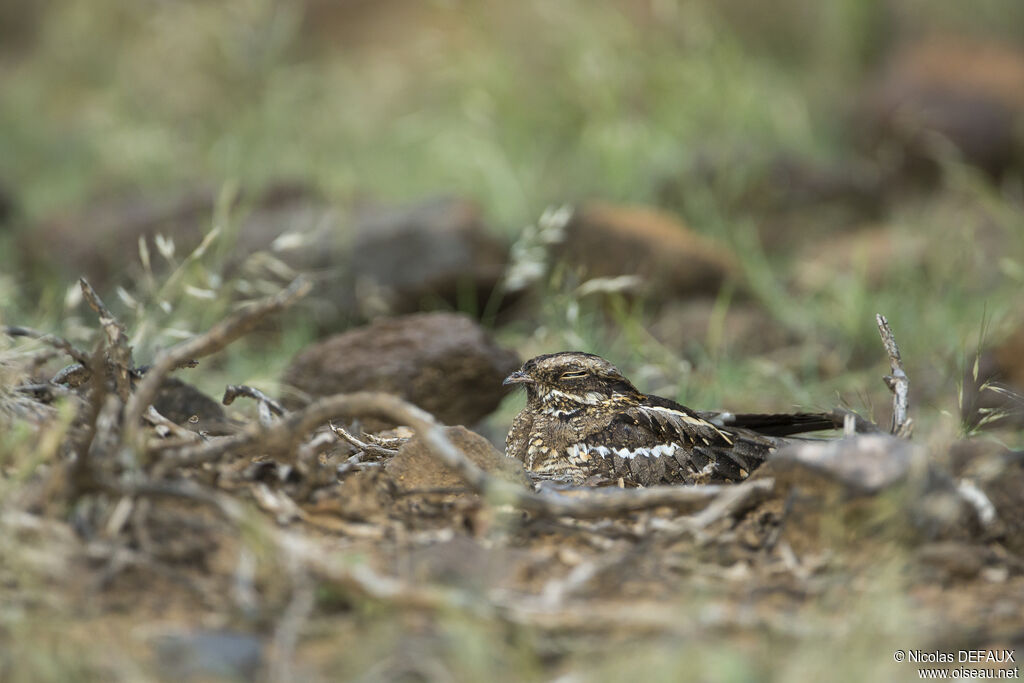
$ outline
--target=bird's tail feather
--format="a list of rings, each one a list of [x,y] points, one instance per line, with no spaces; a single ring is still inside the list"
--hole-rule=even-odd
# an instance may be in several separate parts
[[[701,412],[699,416],[718,426],[730,428],[744,429],[767,436],[781,437],[823,430],[838,429],[843,428],[843,416],[830,413],[785,413],[763,414],[756,413],[738,414],[723,412]]]

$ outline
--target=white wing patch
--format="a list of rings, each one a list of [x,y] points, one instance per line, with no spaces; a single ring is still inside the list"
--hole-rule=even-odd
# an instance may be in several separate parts
[[[663,444],[650,448],[638,448],[634,449],[622,448],[614,449],[603,446],[592,446],[582,443],[576,443],[565,450],[570,461],[576,464],[589,462],[594,455],[605,458],[615,455],[628,461],[640,456],[653,458],[673,455],[680,447],[674,444]]]

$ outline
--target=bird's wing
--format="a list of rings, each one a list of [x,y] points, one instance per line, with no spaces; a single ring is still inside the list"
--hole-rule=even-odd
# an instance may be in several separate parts
[[[703,483],[741,480],[761,463],[777,442],[769,437],[718,427],[683,406],[659,397],[647,396],[640,404],[625,409],[606,426],[588,436],[569,450],[570,459],[586,460],[607,478],[623,478],[642,485],[670,482]]]

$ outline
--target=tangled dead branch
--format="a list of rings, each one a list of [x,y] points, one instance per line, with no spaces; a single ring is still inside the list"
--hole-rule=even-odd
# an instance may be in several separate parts
[[[142,415],[151,403],[165,377],[182,363],[215,353],[252,330],[266,317],[288,307],[306,295],[312,289],[312,283],[304,277],[299,277],[286,288],[277,294],[240,309],[202,334],[179,344],[161,353],[139,383],[135,391],[127,401],[122,442],[129,448],[142,451],[144,447],[139,437],[139,426]]]
[[[193,466],[243,452],[294,454],[299,444],[313,429],[341,416],[377,416],[412,427],[427,444],[431,453],[446,466],[456,471],[472,490],[495,504],[506,504],[542,516],[568,516],[578,518],[594,518],[659,507],[687,510],[697,509],[716,499],[723,491],[737,488],[728,486],[678,487],[668,486],[625,490],[613,489],[578,491],[571,496],[553,492],[535,493],[487,473],[466,457],[445,435],[443,427],[428,413],[390,394],[365,392],[331,396],[314,402],[302,410],[288,414],[277,423],[269,427],[256,423],[250,425],[239,434],[210,441],[194,447],[179,447],[158,453],[159,469]],[[742,484],[744,495],[753,499],[771,489],[771,481]]]
[[[79,282],[83,295],[90,307],[98,314],[100,323],[105,333],[107,339],[106,348],[106,360],[108,368],[114,380],[117,393],[122,401],[128,401],[131,394],[133,365],[131,349],[127,342],[127,335],[124,327],[110,311],[92,287],[84,278],[80,278]]]
[[[236,398],[244,396],[256,400],[267,407],[270,412],[279,417],[284,415],[286,411],[279,402],[267,396],[261,391],[253,387],[245,385],[227,385],[222,401],[223,405],[229,405],[233,403]]]

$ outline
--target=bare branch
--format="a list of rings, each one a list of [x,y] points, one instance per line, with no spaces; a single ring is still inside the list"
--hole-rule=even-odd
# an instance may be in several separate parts
[[[398,450],[392,449],[362,441],[346,430],[331,423],[329,426],[336,435],[356,448],[369,455],[375,455],[381,457],[393,457],[398,454]]]
[[[112,371],[118,395],[122,401],[127,401],[131,392],[131,377],[133,366],[131,347],[127,344],[127,336],[124,327],[106,306],[92,287],[84,278],[80,278],[79,283],[84,296],[90,307],[99,315],[99,319],[107,338],[107,350],[106,354],[108,367]]]
[[[252,398],[267,406],[269,410],[279,417],[284,415],[287,412],[281,404],[275,400],[267,396],[261,391],[253,387],[246,385],[227,385],[222,402],[225,405],[230,405],[237,398],[241,396]]]
[[[173,369],[196,368],[200,363],[194,359],[184,359],[177,364]],[[133,370],[133,376],[137,379],[142,377],[150,369],[151,365],[144,365],[138,367]]]
[[[202,437],[197,433],[180,426],[159,413],[154,406],[150,405],[144,414],[144,418],[151,424],[161,429],[167,434],[175,436],[178,440],[186,442],[197,442],[202,441]]]
[[[891,375],[883,378],[887,386],[893,394],[893,413],[890,433],[906,438],[910,435],[912,428],[912,421],[908,416],[908,403],[909,379],[904,371],[900,352],[893,333],[885,316],[876,313],[876,320],[881,338],[890,361]]]
[[[205,333],[183,342],[161,353],[146,373],[126,405],[123,443],[130,448],[143,450],[139,437],[139,422],[144,411],[152,402],[165,377],[183,362],[200,358],[215,353],[249,332],[264,318],[290,306],[309,292],[312,286],[309,280],[299,277],[286,288],[277,294],[240,309],[212,327]]]
[[[774,486],[774,480],[767,478],[743,482],[737,485],[724,487],[722,493],[698,514],[691,518],[694,528],[703,529],[722,519],[736,516],[739,513],[751,508],[767,499],[772,493]]]
[[[108,384],[101,370],[104,365],[102,345],[98,345],[93,357],[87,366],[91,384],[87,402],[79,408],[79,417],[83,426],[81,432],[71,440],[72,452],[76,453],[76,458],[67,465],[74,491],[73,497],[94,487],[96,478],[92,462],[91,451],[99,430],[104,407],[108,396]]]
[[[161,467],[196,465],[248,450],[262,453],[294,451],[297,443],[314,429],[328,421],[343,415],[376,415],[413,428],[438,460],[458,473],[471,489],[496,504],[508,504],[542,516],[567,516],[579,518],[593,518],[665,506],[678,509],[698,509],[715,499],[724,491],[737,488],[733,485],[689,487],[660,486],[643,489],[587,489],[574,491],[572,496],[552,492],[536,493],[484,472],[447,439],[443,427],[429,413],[390,394],[378,393],[338,394],[321,399],[301,410],[291,413],[270,429],[253,423],[237,435],[209,442],[194,448],[178,448],[160,453]],[[739,486],[768,487],[772,484],[750,482]]]

